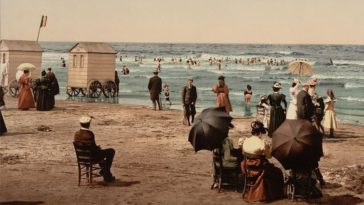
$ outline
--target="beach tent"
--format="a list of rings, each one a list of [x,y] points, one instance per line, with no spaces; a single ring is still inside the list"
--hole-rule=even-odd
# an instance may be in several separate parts
[[[15,80],[18,66],[23,63],[30,63],[36,66],[37,69],[32,72],[31,75],[33,79],[39,78],[41,69],[42,58],[42,54],[43,50],[40,46],[37,41],[15,40],[0,40],[0,62],[1,66],[7,70],[7,79],[5,84],[10,84],[11,81]]]
[[[80,92],[84,94],[90,95],[92,97],[99,97],[100,95],[99,90],[102,90],[106,96],[104,91],[111,90],[103,88],[108,87],[106,84],[114,84],[115,76],[115,68],[116,64],[115,59],[116,53],[115,49],[108,44],[104,43],[88,42],[76,43],[69,51],[68,74],[67,93],[71,96],[77,96]],[[108,85],[113,87],[116,85]],[[113,96],[116,93],[112,93]]]

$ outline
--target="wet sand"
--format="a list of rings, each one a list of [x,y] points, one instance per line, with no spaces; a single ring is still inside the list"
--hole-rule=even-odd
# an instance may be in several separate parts
[[[55,110],[43,112],[33,110],[27,111],[16,110],[17,100],[6,95],[7,110],[2,111],[9,132],[0,138],[0,202],[25,202],[22,204],[225,204],[246,204],[241,198],[241,194],[233,189],[225,188],[222,193],[210,189],[212,172],[211,165],[211,151],[201,151],[196,154],[187,139],[190,127],[182,125],[182,112],[172,110],[154,111],[149,107],[133,105],[124,105],[93,103],[86,103],[70,101],[57,101]],[[323,191],[325,197],[307,202],[299,201],[294,204],[358,204],[363,203],[364,197],[363,189],[364,173],[364,126],[341,125],[333,138],[324,138],[324,145],[325,156],[320,160],[320,166],[327,184]],[[117,179],[115,183],[109,184],[102,183],[102,178],[97,178],[94,186],[90,187],[83,180],[83,185],[79,187],[77,177],[77,167],[74,149],[72,144],[74,132],[79,129],[78,119],[82,115],[90,115],[94,117],[91,127],[96,136],[96,142],[104,148],[113,147],[116,151],[112,171]],[[235,128],[230,131],[230,136],[236,143],[239,137],[249,135],[251,119],[244,119],[240,118],[232,120]],[[39,125],[49,126],[52,131],[46,132],[36,130]],[[291,204],[289,200],[281,199],[270,204]]]

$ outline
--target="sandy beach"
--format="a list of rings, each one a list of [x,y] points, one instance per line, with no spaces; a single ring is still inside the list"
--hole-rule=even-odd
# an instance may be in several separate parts
[[[54,110],[47,112],[42,112],[33,110],[23,111],[16,109],[17,103],[16,98],[6,96],[5,101],[8,108],[2,112],[9,132],[0,138],[0,204],[222,204],[227,202],[231,204],[245,204],[241,197],[241,193],[236,192],[232,189],[224,189],[222,193],[210,189],[212,172],[211,165],[211,152],[207,151],[194,152],[192,146],[187,140],[190,127],[182,125],[182,112],[172,110],[154,111],[149,107],[134,105],[127,105],[92,103],[58,100]],[[340,125],[333,139],[324,138],[324,149],[325,155],[319,163],[327,185],[323,188],[324,198],[307,202],[299,201],[294,204],[363,204],[364,196],[363,188],[364,176],[364,126]],[[79,187],[77,181],[77,167],[75,153],[72,143],[74,134],[79,128],[78,119],[83,115],[89,115],[94,117],[91,127],[96,136],[96,142],[104,148],[113,147],[116,152],[111,172],[117,177],[116,183],[106,184],[102,182],[102,178],[97,178],[94,187],[87,186],[85,182]],[[235,128],[230,131],[230,136],[237,142],[238,138],[249,135],[251,119],[244,119],[240,118],[232,120]],[[48,132],[36,130],[39,125],[49,126],[52,130]],[[289,200],[281,199],[270,204],[291,204]]]

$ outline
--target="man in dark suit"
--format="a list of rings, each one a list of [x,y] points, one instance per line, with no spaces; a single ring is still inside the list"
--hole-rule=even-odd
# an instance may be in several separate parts
[[[156,103],[158,103],[158,107],[160,111],[162,109],[161,106],[159,98],[159,95],[162,90],[162,81],[160,77],[158,77],[158,72],[156,71],[152,73],[155,75],[149,79],[148,88],[150,95],[150,99],[152,100],[153,104],[153,109],[156,110]]]
[[[46,77],[50,82],[50,86],[52,98],[50,99],[51,101],[51,106],[52,104],[51,108],[53,108],[55,104],[55,98],[54,96],[58,94],[59,94],[59,86],[58,81],[54,73],[53,71],[52,73],[52,68],[50,67],[48,68],[47,69]]]
[[[191,116],[191,122],[193,123],[196,112],[195,105],[197,98],[197,92],[196,87],[191,83],[193,83],[193,79],[188,79],[187,84],[183,89],[182,91],[182,95],[181,97],[184,110],[184,116],[187,121],[188,125],[191,125],[189,117]]]
[[[114,81],[115,79],[116,89],[116,96],[119,96],[119,88],[120,80],[118,76],[118,73],[115,69],[115,77]]]
[[[312,99],[308,92],[310,86],[307,83],[303,85],[303,89],[298,93],[297,98],[297,118],[300,119],[305,119],[310,121],[314,121],[318,119],[316,118],[315,117],[315,108],[313,102],[312,104]],[[316,176],[319,181],[321,186],[325,186],[325,182],[319,168],[319,163],[315,161],[314,166],[314,170],[313,170],[316,175]]]
[[[314,117],[314,106],[312,102],[311,96],[308,93],[309,85],[304,83],[303,88],[298,94],[297,97],[297,118],[299,119],[303,119],[310,120],[311,122],[313,115]]]
[[[92,152],[92,158],[96,159],[97,160],[103,160],[103,164],[100,164],[101,169],[100,173],[103,177],[105,182],[111,182],[115,181],[115,177],[113,176],[112,175],[110,170],[112,165],[113,159],[115,154],[115,150],[111,148],[106,149],[102,149],[98,146],[97,146],[95,141],[95,137],[93,133],[90,129],[91,117],[85,116],[81,117],[80,121],[81,129],[75,133],[74,138],[74,142],[80,143],[86,145],[90,145],[93,147]]]

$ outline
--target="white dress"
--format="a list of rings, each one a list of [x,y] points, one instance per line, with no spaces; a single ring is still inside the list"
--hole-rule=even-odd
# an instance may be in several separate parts
[[[267,128],[269,127],[270,113],[270,106],[268,104],[264,103],[260,103],[257,107],[256,118],[256,120],[258,120],[263,123],[265,128]]]
[[[323,125],[325,128],[332,129],[337,129],[337,123],[335,109],[335,105],[336,99],[332,99],[329,97],[327,97],[324,102],[325,104],[325,110],[324,121]]]
[[[286,118],[287,119],[297,119],[297,96],[299,91],[298,88],[298,84],[295,86],[290,88],[289,91],[291,98],[291,100],[287,111]]]

